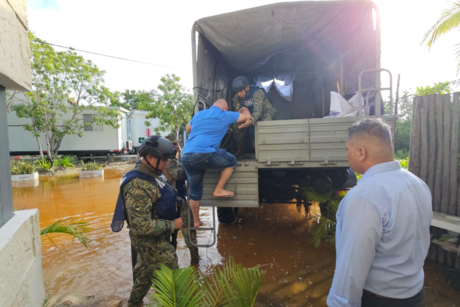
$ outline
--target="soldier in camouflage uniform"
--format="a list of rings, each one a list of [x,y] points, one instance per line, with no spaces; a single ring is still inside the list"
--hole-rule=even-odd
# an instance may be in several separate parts
[[[142,306],[143,299],[151,287],[155,270],[159,269],[159,263],[163,264],[172,269],[178,269],[178,260],[175,249],[170,242],[171,234],[182,227],[182,218],[177,218],[176,203],[176,192],[161,173],[169,165],[169,158],[175,154],[174,146],[167,140],[158,136],[153,136],[146,139],[140,147],[140,154],[143,158],[133,169],[153,177],[155,181],[150,181],[139,178],[132,179],[123,187],[123,195],[126,217],[130,230],[129,234],[132,245],[137,252],[137,262],[133,270],[134,282],[128,303],[129,307]],[[161,218],[160,213],[164,214],[165,209],[169,210],[169,218]]]
[[[236,93],[232,101],[235,111],[239,110],[243,107],[247,107],[252,115],[251,123],[249,126],[242,129],[240,127],[243,123],[235,123],[233,128],[233,134],[235,139],[237,150],[236,156],[242,158],[245,154],[245,146],[244,137],[246,132],[250,135],[254,148],[255,146],[254,142],[255,136],[254,126],[257,121],[262,121],[273,120],[273,115],[277,112],[271,105],[267,98],[266,94],[263,88],[259,88],[258,86],[249,84],[249,80],[243,76],[235,78],[232,84],[232,90]]]
[[[167,169],[163,172],[166,177],[178,191],[180,196],[185,199],[185,195],[180,194],[187,194],[187,188],[185,183],[186,177],[185,169],[183,167],[180,162],[181,156],[181,149],[179,145],[179,141],[173,132],[166,137],[169,141],[173,143],[177,153],[176,159],[170,159]],[[183,226],[181,229],[186,245],[189,249],[191,256],[192,262],[197,262],[199,258],[198,248],[191,243],[190,238],[191,237],[193,243],[196,244],[197,243],[196,234],[196,230],[191,230],[188,228],[193,228],[193,216],[189,217],[190,212],[189,207],[189,203],[187,199],[183,204],[181,211],[181,215],[183,222]],[[179,183],[183,186],[178,186]]]

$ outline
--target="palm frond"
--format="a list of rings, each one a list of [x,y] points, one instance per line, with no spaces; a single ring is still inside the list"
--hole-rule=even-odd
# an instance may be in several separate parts
[[[321,216],[318,223],[314,225],[311,231],[311,237],[310,239],[316,248],[320,245],[322,240],[328,236],[332,236],[332,240],[334,240],[335,231],[336,227],[336,221],[332,219],[329,219],[323,216]]]
[[[423,37],[422,44],[428,39],[427,45],[430,49],[435,42],[438,38],[456,28],[460,25],[460,1],[455,1],[450,8],[444,10],[438,20]]]
[[[242,266],[235,263],[233,258],[229,257],[228,261],[221,267],[217,269],[214,267],[212,268],[211,273],[209,277],[210,282],[206,276],[200,271],[202,279],[201,286],[204,296],[203,298],[206,306],[213,307],[222,306],[224,297],[225,299],[224,293],[226,290],[226,285],[232,283],[235,274],[242,270]]]
[[[226,306],[231,307],[251,307],[254,305],[258,292],[263,281],[264,280],[265,272],[256,267],[248,269],[244,268],[235,274],[233,280],[233,288],[227,280],[226,285],[227,291],[225,292],[226,298]]]
[[[153,281],[155,292],[152,296],[154,302],[160,304],[160,306],[169,307],[190,307],[201,306],[201,296],[198,295],[199,285],[197,281],[194,267],[191,267],[179,269],[173,271],[163,264],[160,264],[160,269],[156,271],[156,274]]]
[[[59,220],[45,228],[40,231],[40,235],[44,235],[57,247],[53,240],[47,234],[56,233],[67,234],[73,236],[72,241],[76,238],[87,248],[88,241],[84,234],[91,231],[91,228],[88,227],[89,224],[86,222],[75,222],[77,218],[66,218],[68,219]]]
[[[333,197],[334,191],[332,190],[323,194],[321,194],[315,191],[312,187],[309,187],[302,190],[305,197],[309,202],[314,203],[325,203],[329,201]]]

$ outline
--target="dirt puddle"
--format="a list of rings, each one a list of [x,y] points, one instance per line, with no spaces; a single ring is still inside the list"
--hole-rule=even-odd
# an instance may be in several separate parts
[[[15,210],[37,208],[40,212],[41,229],[62,218],[73,217],[89,222],[93,230],[88,236],[90,240],[88,249],[78,242],[70,242],[68,236],[52,235],[58,249],[45,237],[42,237],[42,248],[45,289],[48,296],[65,293],[77,295],[92,295],[103,297],[115,295],[127,300],[132,286],[132,273],[128,232],[125,228],[119,233],[113,233],[109,228],[119,188],[121,176],[127,169],[106,169],[104,178],[80,179],[72,176],[66,177],[41,177],[38,186],[13,188]],[[247,267],[261,265],[267,272],[257,299],[256,306],[326,306],[326,299],[333,276],[335,263],[335,251],[332,245],[323,244],[318,248],[314,247],[309,238],[308,226],[309,222],[303,211],[299,212],[294,204],[265,205],[260,209],[240,209],[240,221],[234,225],[225,225],[221,224],[217,226],[217,244],[210,248],[200,248],[200,269],[205,272],[213,265],[219,264],[230,255]],[[429,262],[426,269],[427,275],[427,293],[426,306],[460,306],[460,294],[443,285],[440,280],[440,272],[443,267]],[[190,264],[189,253],[181,237],[178,246],[179,265],[184,268]],[[210,232],[201,232],[198,237],[202,244],[211,241]],[[209,221],[212,212],[209,208],[203,211],[204,219]]]

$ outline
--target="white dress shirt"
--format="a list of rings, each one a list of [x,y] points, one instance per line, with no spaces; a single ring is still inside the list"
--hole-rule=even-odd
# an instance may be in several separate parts
[[[356,186],[350,190],[342,201],[337,212],[336,245],[337,256],[335,273],[327,301],[329,307],[347,306],[360,307],[363,289],[385,297],[400,299],[410,298],[422,290],[424,279],[423,267],[430,243],[430,227],[432,216],[432,197],[429,189],[423,181],[411,173],[401,168],[399,161],[395,161],[376,165],[367,170]]]

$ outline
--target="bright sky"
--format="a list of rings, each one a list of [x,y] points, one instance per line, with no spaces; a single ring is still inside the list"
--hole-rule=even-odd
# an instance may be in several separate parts
[[[77,0],[28,0],[28,12],[29,28],[40,38],[52,43],[84,50],[167,66],[178,67],[174,69],[151,66],[82,53],[85,58],[90,59],[100,68],[106,71],[106,85],[112,90],[122,91],[126,89],[147,90],[157,87],[160,77],[170,72],[180,76],[183,85],[190,89],[193,85],[191,59],[191,29],[194,21],[204,17],[277,2],[269,0],[233,1],[198,0],[161,1],[155,0]],[[380,7],[382,22],[382,67],[390,69],[393,74],[395,89],[397,75],[401,73],[401,91],[423,85],[430,85],[434,82],[453,80],[457,77],[455,64],[454,45],[460,42],[459,32],[452,33],[438,41],[430,51],[420,44],[424,34],[438,18],[442,10],[450,6],[447,0],[374,0]]]

